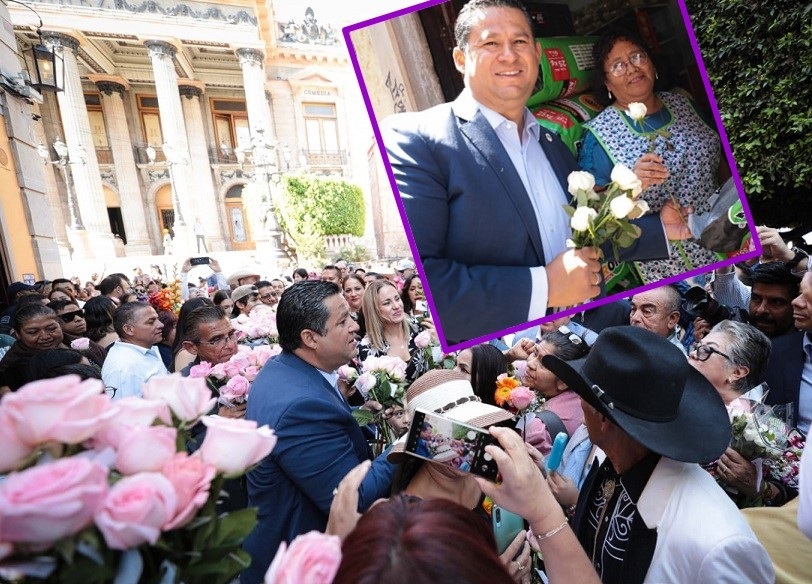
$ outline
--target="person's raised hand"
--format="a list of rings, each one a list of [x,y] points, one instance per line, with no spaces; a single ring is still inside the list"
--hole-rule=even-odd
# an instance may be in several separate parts
[[[518,360],[527,360],[535,351],[536,343],[531,339],[526,337],[521,339],[514,345],[504,352],[505,357],[508,362],[512,362]]]
[[[219,262],[213,258],[209,257],[209,266],[212,271],[216,273],[217,273],[221,272],[221,268]]]
[[[784,241],[777,229],[765,226],[757,226],[757,234],[762,247],[762,254],[761,258],[763,262],[776,261],[787,262],[793,258],[794,253]]]
[[[333,501],[332,501],[325,533],[338,536],[343,540],[355,527],[361,514],[357,512],[359,497],[358,490],[371,465],[371,461],[366,460],[355,467],[342,479],[334,491]]]
[[[548,288],[548,307],[567,307],[576,305],[600,295],[601,272],[600,251],[596,248],[588,247],[579,249],[570,249],[558,255],[545,268],[547,274]]]
[[[578,489],[573,480],[569,477],[555,472],[548,473],[547,483],[558,503],[564,507],[568,507],[577,503],[579,493]]]
[[[669,172],[663,163],[663,159],[655,153],[646,153],[637,160],[632,170],[641,182],[643,190],[663,183],[669,177]]]
[[[711,326],[707,321],[700,317],[696,317],[693,322],[694,328],[693,333],[696,341],[700,341],[710,332]]]
[[[181,269],[181,273],[187,273],[191,270],[192,266],[191,262],[191,258],[187,258],[184,262]]]

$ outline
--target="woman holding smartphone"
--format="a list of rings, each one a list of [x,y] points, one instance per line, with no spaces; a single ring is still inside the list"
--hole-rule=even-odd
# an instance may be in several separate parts
[[[422,281],[419,275],[413,274],[405,279],[401,292],[401,297],[404,309],[407,314],[415,319],[425,317],[427,309]]]

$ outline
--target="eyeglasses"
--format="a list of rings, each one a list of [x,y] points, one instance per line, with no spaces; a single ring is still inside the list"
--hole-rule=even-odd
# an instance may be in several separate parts
[[[690,346],[689,353],[695,353],[695,359],[699,361],[707,361],[713,353],[719,354],[726,359],[731,362],[733,361],[731,357],[715,348],[709,345],[705,345],[699,342],[695,342]]]
[[[63,313],[59,315],[59,318],[62,319],[65,323],[69,323],[73,321],[77,317],[84,318],[84,312],[81,308],[80,310]]]
[[[240,331],[232,330],[226,335],[219,336],[209,340],[205,341],[198,341],[198,344],[205,344],[214,347],[222,348],[231,342],[238,342],[242,338],[242,334]]]
[[[111,399],[114,398],[117,391],[117,388],[110,386],[106,386],[105,388],[105,392]]]
[[[272,298],[278,297],[278,293],[267,293],[259,296],[260,300],[268,300]]]
[[[629,57],[627,61],[617,61],[611,65],[608,72],[612,74],[615,77],[626,75],[629,64],[638,67],[646,64],[649,60],[648,55],[644,52],[634,52]]]

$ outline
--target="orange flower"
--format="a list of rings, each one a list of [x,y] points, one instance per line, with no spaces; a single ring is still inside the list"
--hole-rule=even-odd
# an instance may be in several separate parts
[[[505,374],[502,374],[497,377],[496,388],[494,395],[495,403],[499,406],[509,405],[509,401],[512,390],[521,385],[520,382],[516,379]]]

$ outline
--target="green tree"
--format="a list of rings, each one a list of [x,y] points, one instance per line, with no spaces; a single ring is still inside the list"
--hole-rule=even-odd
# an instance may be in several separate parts
[[[685,0],[721,115],[755,221],[776,227],[795,226],[801,233],[812,230],[812,214],[808,200],[812,192],[812,19],[811,5],[807,1],[787,0]]]
[[[344,180],[289,175],[284,177],[284,196],[275,202],[278,208],[278,218],[282,227],[294,241],[300,254],[304,258],[312,260],[322,260],[325,254],[323,237],[329,235],[363,235],[365,219],[365,204],[361,188]]]

